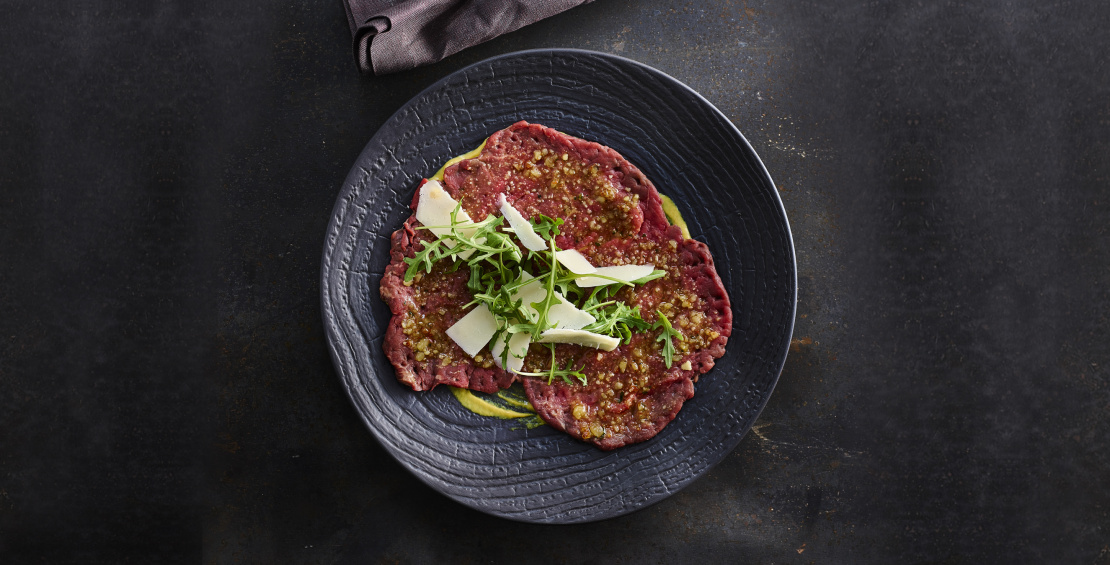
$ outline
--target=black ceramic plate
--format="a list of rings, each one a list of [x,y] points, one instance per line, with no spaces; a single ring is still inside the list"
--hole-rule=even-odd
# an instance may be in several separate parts
[[[359,414],[382,445],[422,481],[453,499],[484,512],[516,520],[547,523],[579,523],[621,515],[663,499],[692,482],[731,452],[766,404],[785,360],[794,322],[796,279],[793,245],[785,212],[769,175],[750,145],[730,121],[700,95],[668,75],[627,59],[581,50],[533,50],[492,58],[453,73],[406,103],[373,137],[355,163],[342,188],[329,225],[322,263],[322,305],[331,353],[339,375]],[[446,386],[418,394],[399,384],[380,346],[391,314],[378,295],[380,277],[389,260],[390,236],[410,214],[409,204],[419,180],[434,173],[448,159],[477,147],[488,134],[524,119],[612,147],[637,166],[681,209],[695,238],[707,243],[732,302],[735,323],[725,356],[696,384],[696,393],[671,424],[652,440],[606,453],[545,426],[528,431],[514,421],[480,417],[461,408]]]

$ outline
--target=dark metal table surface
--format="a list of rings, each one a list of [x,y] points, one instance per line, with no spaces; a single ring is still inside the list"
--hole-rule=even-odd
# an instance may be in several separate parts
[[[0,558],[1,562],[586,563],[1110,563],[1110,237],[1110,4],[1021,0],[949,2],[684,2],[599,0],[418,70],[377,78],[357,74],[341,2],[44,2],[6,1],[0,24],[0,340]],[[519,524],[475,513],[426,488],[384,453],[358,419],[330,364],[319,311],[320,253],[332,204],[352,162],[379,126],[405,101],[446,74],[492,55],[538,47],[576,47],[624,55],[674,75],[718,106],[748,138],[774,177],[792,223],[800,271],[795,342],[777,389],[759,421],[731,456],[691,486],[654,506],[611,521],[564,527]]]

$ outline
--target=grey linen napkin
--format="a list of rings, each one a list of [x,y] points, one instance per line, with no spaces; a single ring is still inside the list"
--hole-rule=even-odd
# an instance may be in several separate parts
[[[486,41],[592,0],[343,0],[352,34],[356,59],[359,67],[363,73],[383,74],[401,71],[436,62],[463,49]]]

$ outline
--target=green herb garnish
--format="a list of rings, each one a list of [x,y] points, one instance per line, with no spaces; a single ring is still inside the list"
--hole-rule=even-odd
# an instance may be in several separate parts
[[[665,276],[666,272],[662,270],[656,269],[650,274],[635,280],[631,281],[630,280],[630,284],[642,284]]]
[[[490,343],[507,342],[515,333],[528,332],[535,343],[544,332],[556,326],[549,315],[552,308],[565,299],[593,316],[596,321],[581,329],[630,342],[632,334],[659,328],[643,320],[638,309],[610,298],[619,288],[639,284],[665,276],[665,271],[655,270],[649,275],[630,282],[600,275],[577,275],[562,267],[554,254],[560,250],[555,242],[564,220],[540,214],[529,222],[537,234],[546,240],[548,248],[523,254],[502,216],[491,216],[479,222],[458,220],[461,202],[451,211],[451,226],[422,226],[417,229],[449,229],[449,232],[424,242],[414,257],[404,259],[407,265],[404,280],[409,285],[418,274],[431,272],[435,264],[444,260],[450,260],[449,270],[453,271],[465,266],[469,272],[467,287],[473,294],[473,300],[464,307],[482,304],[488,308],[497,322],[497,331]],[[586,375],[570,361],[564,369],[555,365],[555,344],[547,344],[552,354],[551,366],[547,371],[536,373],[520,372],[521,375],[546,377],[550,384],[558,377],[570,384],[572,377],[583,384],[587,382]],[[541,284],[544,291],[541,300],[527,304],[513,295],[527,284]],[[596,287],[590,292],[575,285],[572,281],[586,276],[610,279],[612,283]],[[681,337],[660,314],[665,326],[665,358],[670,368],[673,351],[670,335]],[[500,356],[502,365],[507,363],[510,352],[506,345]],[[535,279],[525,279],[525,272],[535,273]]]
[[[558,249],[552,236],[545,236],[548,242],[550,253],[550,272],[543,278],[546,291],[544,298],[540,301],[531,304],[539,313],[532,334],[533,340],[538,340],[542,332],[555,326],[548,318],[551,307],[559,303],[559,300],[555,293],[556,279],[561,268],[555,255]]]
[[[657,337],[656,341],[664,341],[663,354],[667,369],[671,368],[675,350],[673,344],[672,338],[676,338],[680,340],[684,340],[683,334],[673,329],[667,317],[657,310],[656,312],[659,318],[652,326],[652,329],[662,329],[661,334]]]
[[[505,275],[509,273],[508,264],[517,263],[521,260],[520,250],[508,235],[497,230],[504,223],[504,217],[492,216],[480,222],[458,221],[457,216],[461,208],[461,203],[451,212],[451,226],[422,226],[418,229],[429,230],[436,228],[451,228],[451,235],[443,235],[432,241],[423,243],[423,248],[412,258],[403,259],[409,266],[405,275],[405,282],[410,283],[422,267],[425,272],[430,272],[435,263],[445,258],[459,259],[463,255],[468,255],[464,260],[472,269],[471,282],[475,281],[474,267],[492,267],[495,274]]]
[[[595,318],[595,322],[581,329],[613,337],[620,337],[625,344],[629,343],[633,332],[641,332],[650,329],[651,325],[642,319],[638,307],[633,308],[624,303],[612,300],[591,305],[591,301],[596,301],[596,295],[592,295],[582,309],[592,314]]]

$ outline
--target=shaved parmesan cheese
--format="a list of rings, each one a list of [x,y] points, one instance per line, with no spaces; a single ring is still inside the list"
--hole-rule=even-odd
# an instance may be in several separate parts
[[[497,324],[495,318],[486,305],[482,304],[478,306],[446,330],[446,334],[460,346],[468,355],[473,356],[479,353],[484,346],[490,341],[497,329]]]
[[[548,318],[556,328],[565,329],[579,329],[596,321],[594,316],[581,310],[565,299],[559,292],[555,291],[555,297],[558,302],[549,309]],[[530,282],[515,291],[512,295],[513,300],[521,300],[530,315],[530,321],[534,322],[539,313],[532,304],[542,301],[546,296],[546,288],[528,272],[522,270],[522,277]]]
[[[630,282],[650,275],[654,270],[654,265],[619,265],[621,266],[599,267],[592,274],[615,278],[625,282]],[[574,280],[580,288],[585,288],[601,286],[616,283],[616,281],[597,277],[585,277]]]
[[[521,243],[528,249],[534,251],[542,251],[547,248],[547,244],[545,240],[535,232],[533,228],[526,218],[507,201],[503,193],[499,199],[500,210]]]
[[[555,326],[555,328],[577,330],[595,322],[595,317],[592,315],[579,309],[572,304],[564,300],[556,293],[561,302],[551,307],[548,314],[549,319]]]
[[[434,180],[430,180],[420,187],[420,195],[416,212],[416,219],[426,226],[452,226],[451,214],[458,204],[443,188],[440,182]],[[438,236],[450,235],[452,231],[450,227],[431,227],[429,231]],[[456,222],[471,222],[472,220],[465,210],[460,208],[456,216]]]
[[[521,300],[524,308],[529,314],[529,322],[534,322],[539,312],[531,305],[544,299],[546,295],[546,290],[531,274],[526,271],[522,271],[522,279],[531,281],[516,290],[511,294],[512,301]]]
[[[563,266],[575,274],[591,274],[595,273],[596,269],[581,253],[576,250],[571,249],[556,252],[555,257]]]
[[[541,335],[540,343],[568,343],[581,345],[600,349],[606,351],[611,351],[617,347],[620,343],[620,339],[578,329],[553,329],[543,332]]]
[[[420,187],[420,195],[416,212],[416,218],[434,234],[441,237],[452,234],[452,229],[444,226],[452,226],[451,214],[458,204],[443,188],[440,182],[436,180],[430,180]],[[455,217],[455,223],[469,223],[473,220],[461,206]],[[465,228],[458,230],[462,235],[468,237],[474,234],[477,228]],[[457,254],[462,259],[467,259],[475,252],[472,248]],[[455,245],[454,239],[446,238],[444,243],[449,247]]]
[[[531,335],[527,332],[514,333],[508,340],[508,354],[505,365],[502,365],[502,355],[506,346],[506,342],[503,337],[496,340],[491,348],[491,353],[494,358],[494,362],[500,367],[511,372],[517,373],[521,371],[523,367],[524,359],[528,352],[528,348],[531,342]]]

